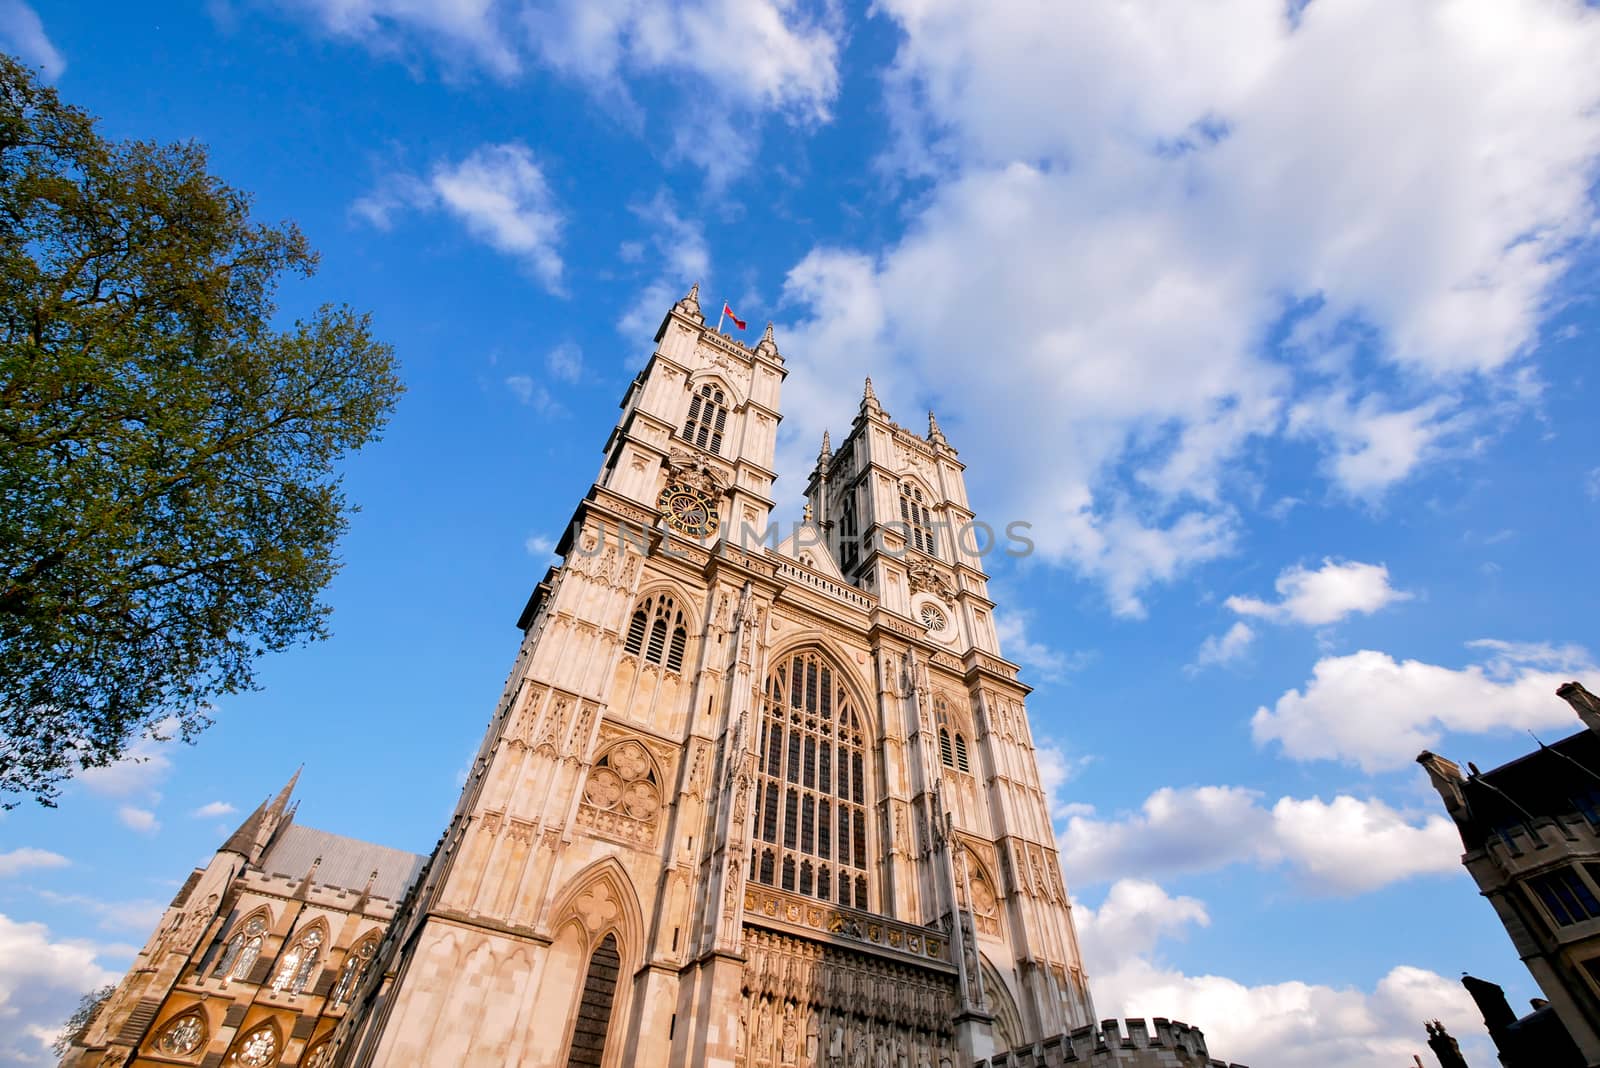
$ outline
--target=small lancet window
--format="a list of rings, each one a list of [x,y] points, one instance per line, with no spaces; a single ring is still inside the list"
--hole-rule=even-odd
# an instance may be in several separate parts
[[[966,740],[962,734],[958,733],[954,736],[955,744],[955,765],[959,771],[966,773],[970,772],[968,749]]]
[[[645,599],[631,616],[628,633],[624,641],[624,652],[649,662],[665,666],[669,671],[682,672],[688,636],[686,621],[670,596],[656,595]]]
[[[948,729],[941,727],[939,731],[939,741],[941,761],[945,766],[954,767],[955,765],[951,737]]]
[[[370,937],[359,945],[348,957],[334,991],[333,1000],[334,1005],[342,1005],[348,1002],[353,995],[355,987],[375,955],[378,942],[377,937]]]
[[[901,483],[899,501],[901,519],[906,529],[906,538],[911,547],[930,556],[937,556],[930,517],[923,491],[911,482]]]
[[[690,409],[682,430],[683,439],[711,452],[720,454],[727,418],[726,397],[722,390],[706,383],[691,399]]]

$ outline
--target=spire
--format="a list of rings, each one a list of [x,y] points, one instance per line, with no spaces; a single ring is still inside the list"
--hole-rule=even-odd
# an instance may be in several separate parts
[[[703,324],[704,319],[699,302],[699,284],[697,280],[691,287],[687,294],[675,304],[673,310],[678,312]]]
[[[887,419],[887,414],[881,406],[874,390],[871,379],[869,375],[865,380],[864,391],[861,404],[861,414],[875,414]]]
[[[766,325],[765,329],[755,348],[756,352],[781,360],[775,340],[773,323],[769,321]]]
[[[832,450],[829,431],[826,428],[823,433],[821,447],[819,452],[818,461],[819,466],[824,465],[831,457]]]
[[[233,852],[248,860],[253,860],[253,850],[266,814],[268,801],[264,799],[257,807],[241,824],[220,848],[219,852]]]
[[[281,822],[285,813],[291,795],[303,770],[303,763],[294,773],[275,798],[268,810],[268,815],[274,823]]]
[[[934,412],[930,409],[928,413],[929,428],[928,435],[929,442],[936,445],[948,445],[948,442],[937,422]]]

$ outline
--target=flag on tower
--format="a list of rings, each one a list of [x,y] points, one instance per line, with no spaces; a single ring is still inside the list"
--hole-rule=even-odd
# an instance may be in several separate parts
[[[731,320],[738,329],[742,331],[746,329],[746,321],[738,318],[726,301],[725,302],[722,315]]]

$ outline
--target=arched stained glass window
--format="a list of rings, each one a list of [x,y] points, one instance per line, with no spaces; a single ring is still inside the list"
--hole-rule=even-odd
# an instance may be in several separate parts
[[[248,918],[227,944],[213,971],[213,975],[226,975],[233,980],[241,980],[247,977],[259,956],[267,928],[267,920],[265,916],[258,914]]]
[[[814,651],[794,654],[774,668],[767,681],[759,741],[759,779],[756,812],[756,847],[752,857],[752,873],[756,881],[861,909],[867,909],[867,815],[865,741],[855,704],[831,664]]]
[[[713,453],[720,454],[727,418],[726,396],[721,389],[708,383],[692,396],[689,413],[682,430],[682,438]]]
[[[685,653],[688,633],[684,617],[671,596],[658,594],[643,600],[632,615],[627,636],[624,643],[624,652],[652,663],[663,665],[670,671],[681,672]]]
[[[357,946],[347,957],[333,996],[333,1003],[338,1006],[347,1003],[353,995],[355,987],[375,955],[378,944],[378,937],[371,936]]]
[[[930,517],[923,491],[910,481],[900,485],[900,509],[901,519],[906,528],[906,538],[910,547],[932,556],[937,556]]]
[[[620,956],[615,935],[607,934],[591,955],[575,1020],[567,1064],[568,1068],[599,1068],[602,1062],[620,967]]]
[[[275,992],[301,993],[309,983],[318,969],[324,935],[322,927],[312,927],[281,957],[271,988]]]

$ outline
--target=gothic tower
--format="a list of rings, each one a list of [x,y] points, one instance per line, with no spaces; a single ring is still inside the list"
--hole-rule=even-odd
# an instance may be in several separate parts
[[[1015,665],[1001,659],[958,455],[932,421],[925,437],[894,424],[870,391],[837,454],[826,442],[807,491],[807,520],[785,537],[769,531],[780,386],[788,371],[769,328],[752,348],[707,328],[694,288],[666,314],[649,361],[628,390],[598,474],[519,621],[524,638],[451,822],[391,927],[337,1035],[339,1064],[773,1068],[869,1065],[944,1068],[1091,1024],[1093,1017]]]

